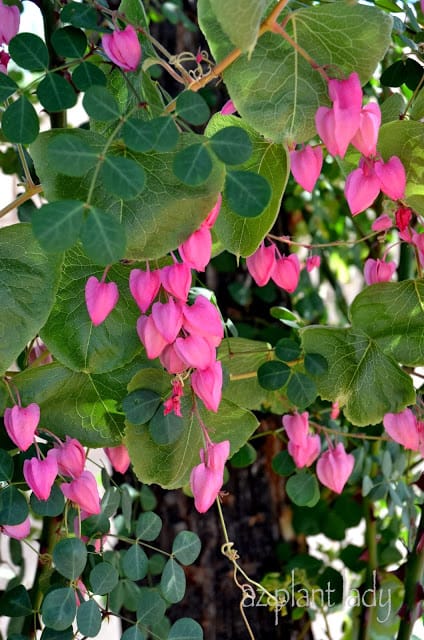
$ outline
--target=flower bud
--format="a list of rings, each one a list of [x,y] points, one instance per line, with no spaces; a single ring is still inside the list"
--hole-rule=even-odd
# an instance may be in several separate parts
[[[251,255],[246,258],[246,265],[249,272],[257,285],[261,287],[266,285],[272,276],[274,271],[276,262],[275,253],[275,248],[274,243],[266,247],[263,241],[258,249]]]
[[[388,413],[384,415],[383,422],[384,428],[390,437],[396,442],[400,444],[406,449],[418,451],[420,447],[420,433],[418,427],[418,421],[411,409],[407,408],[399,413]]]
[[[77,439],[66,436],[65,442],[60,446],[55,447],[54,451],[55,451],[59,474],[75,478],[81,475],[84,469],[86,461],[85,452],[81,444]]]
[[[207,511],[216,499],[222,486],[225,463],[228,458],[230,451],[230,442],[226,440],[217,444],[212,443],[208,443],[206,452],[202,449],[200,452],[202,463],[193,468],[190,477],[190,485],[195,501],[195,507],[199,513],[203,513]]]
[[[102,45],[106,54],[112,62],[125,71],[135,71],[140,63],[141,57],[141,47],[135,30],[132,25],[128,25],[124,30],[116,30],[111,34],[105,34],[102,38]]]
[[[391,278],[396,269],[396,262],[386,262],[380,259],[375,260],[370,258],[366,260],[364,267],[364,278],[367,285],[390,281]]]
[[[297,468],[310,467],[318,457],[321,449],[321,443],[319,435],[307,435],[303,443],[299,445],[290,440],[288,444],[288,451],[294,461]]]
[[[276,260],[275,267],[272,275],[272,279],[277,285],[285,290],[289,293],[293,293],[298,285],[300,273],[300,263],[297,254],[292,254],[288,256],[282,256]]]
[[[126,472],[129,467],[131,461],[126,446],[123,444],[115,447],[109,448],[105,448],[104,450],[111,463],[114,470],[122,474]]]

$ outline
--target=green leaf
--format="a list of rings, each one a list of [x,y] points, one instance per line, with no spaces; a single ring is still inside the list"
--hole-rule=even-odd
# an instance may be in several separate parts
[[[145,636],[143,632],[137,627],[139,626],[133,625],[135,626],[128,627],[124,632],[121,637],[121,640],[145,640]]]
[[[121,114],[118,102],[110,91],[104,86],[97,84],[88,88],[83,99],[83,106],[88,115],[93,119],[107,122],[119,118]]]
[[[91,204],[107,212],[111,218],[121,222],[126,232],[127,244],[125,257],[129,259],[154,259],[163,257],[166,253],[173,250],[193,232],[197,229],[214,205],[222,188],[224,176],[221,163],[215,161],[212,173],[206,182],[200,186],[190,188],[190,197],[187,196],[187,187],[182,184],[172,171],[174,153],[159,153],[153,152],[142,154],[122,150],[122,142],[111,145],[110,152],[118,156],[124,153],[145,168],[146,176],[146,186],[144,192],[131,201],[124,201],[111,195],[101,184],[96,184],[91,200]],[[59,130],[42,133],[31,149],[37,173],[43,184],[45,196],[50,201],[65,199],[74,199],[86,201],[92,178],[92,172],[82,178],[70,178],[58,173],[54,163],[47,158],[46,149],[52,139],[64,133]],[[105,138],[91,131],[75,130],[71,134],[90,146],[97,154],[102,153],[106,142]],[[179,148],[183,148],[200,139],[193,134],[186,134],[180,138]],[[94,239],[95,244],[99,244],[98,239]]]
[[[99,562],[90,572],[89,579],[92,591],[96,595],[104,595],[109,593],[114,589],[117,584],[120,576],[114,566],[107,562]]]
[[[264,389],[271,390],[277,390],[284,386],[289,378],[290,374],[290,368],[284,363],[277,361],[271,361],[263,364],[259,367],[257,374],[259,383]]]
[[[173,411],[164,416],[164,409],[162,404],[159,408],[151,420],[149,426],[149,433],[154,443],[158,445],[169,445],[177,441],[180,437],[184,429],[184,422],[182,418],[177,416]]]
[[[108,534],[110,530],[110,519],[103,513],[99,513],[101,514],[91,516],[84,519],[81,523],[81,534],[90,538],[94,537],[99,538]],[[100,571],[98,578],[100,579],[102,575]]]
[[[241,171],[229,171],[227,174],[224,193],[230,207],[235,213],[244,218],[254,218],[260,215],[268,205],[271,197],[271,188],[267,180],[262,176],[253,172]]]
[[[77,625],[79,633],[84,636],[93,637],[97,636],[101,628],[102,622],[102,615],[100,611],[99,606],[93,599],[90,599],[81,603],[77,612]]]
[[[397,283],[391,282],[381,283],[365,289],[356,297],[351,306],[352,326],[368,334],[385,353],[390,353],[396,361],[409,366],[419,366],[424,364],[424,345],[422,341],[422,328],[424,324],[424,280],[410,280]]]
[[[179,618],[172,626],[169,632],[167,640],[203,640],[203,631],[200,625],[194,620],[190,618]]]
[[[48,73],[38,86],[37,91],[38,98],[43,107],[49,112],[57,112],[72,108],[77,103],[77,95],[69,82],[62,76],[56,73]]]
[[[128,382],[140,366],[139,362],[110,372],[96,375],[88,372],[73,372],[58,363],[25,370],[14,377],[14,383],[19,390],[22,402],[26,406],[32,402],[39,403],[43,417],[43,426],[64,440],[69,433],[87,447],[110,447],[121,444],[124,430],[124,417],[117,410],[118,404],[125,395]]]
[[[287,388],[287,396],[290,402],[296,406],[301,411],[311,404],[316,397],[317,393],[317,388],[315,382],[308,376],[302,373],[296,372],[292,372]]]
[[[60,631],[46,627],[43,629],[40,640],[73,640],[74,634],[72,626],[64,630],[60,630]]]
[[[71,26],[67,26],[56,30],[52,33],[51,42],[53,47],[58,56],[66,58],[79,58],[83,56],[87,47],[87,38],[84,32],[80,29]]]
[[[188,90],[179,94],[176,101],[176,114],[190,124],[195,125],[202,125],[210,118],[210,110],[206,102],[202,96],[197,93]]]
[[[179,602],[184,598],[186,586],[186,581],[184,572],[180,565],[171,557],[166,563],[161,577],[160,586],[163,595],[168,602],[175,603]]]
[[[78,2],[71,2],[62,9],[60,16],[63,23],[70,22],[73,26],[97,30],[98,28],[97,19],[98,21],[98,15],[94,8],[89,5],[82,4]]]
[[[257,454],[256,450],[250,443],[246,443],[230,460],[232,466],[236,468],[242,468],[247,467],[253,464],[257,458]]]
[[[278,143],[288,139],[299,143],[310,139],[316,132],[314,119],[317,108],[328,101],[326,84],[318,72],[278,33],[267,32],[259,38],[251,55],[242,55],[224,71],[223,77],[229,93],[244,120],[267,138]],[[292,11],[285,29],[294,42],[309,54],[317,65],[335,68],[347,75],[354,71],[358,72],[362,85],[369,79],[391,43],[392,18],[374,7],[344,2],[334,2]],[[212,10],[211,0],[199,0],[198,5],[199,24],[217,61],[221,61],[233,48]],[[229,10],[233,3],[228,3]]]
[[[182,407],[182,413],[184,417],[184,431],[178,440],[170,445],[157,445],[152,439],[148,430],[144,427],[137,428],[130,424],[127,425],[125,441],[128,447],[135,472],[141,481],[148,484],[155,483],[167,488],[179,488],[188,482],[191,470],[195,465],[199,464],[199,451],[203,446],[201,431],[197,424],[196,419],[191,413],[191,402],[183,398]],[[226,439],[230,440],[231,446],[230,456],[236,452],[247,440],[257,426],[257,420],[251,413],[223,399],[217,415],[200,408],[200,414],[207,423],[209,428],[214,435],[214,441],[219,442]]]
[[[85,253],[96,264],[104,266],[111,264],[119,260],[124,257],[126,243],[125,230],[122,224],[114,217],[109,213],[95,207],[91,207],[90,212],[82,227],[81,234],[81,239]]]
[[[3,114],[1,122],[3,134],[9,141],[22,144],[28,144],[32,142],[37,138],[39,131],[39,122],[37,114],[33,106],[26,97],[21,97],[8,106],[6,110]]]
[[[47,500],[39,500],[32,491],[30,498],[30,505],[32,510],[38,515],[42,516],[55,517],[63,513],[65,502],[64,495],[58,486],[55,483],[52,487],[50,495]]]
[[[224,32],[229,38],[231,42],[243,52],[252,51],[256,43],[262,17],[267,6],[266,0],[246,0],[240,5],[224,0],[211,0],[210,4],[215,15]]]
[[[210,139],[210,146],[212,150],[222,162],[231,165],[238,165],[247,162],[251,156],[253,151],[253,146],[248,134],[244,129],[236,126],[228,126],[216,132]]]
[[[214,226],[214,230],[223,247],[237,256],[249,256],[256,250],[263,238],[271,229],[279,213],[282,198],[289,174],[289,163],[287,149],[282,145],[276,145],[266,140],[239,118],[234,116],[223,116],[217,113],[209,123],[206,130],[207,135],[212,136],[221,131],[225,132],[229,127],[237,127],[247,133],[253,146],[253,151],[249,160],[243,163],[239,168],[257,173],[265,178],[271,186],[272,194],[268,205],[261,214],[252,219],[240,217],[232,208],[224,192],[220,213]]]
[[[6,450],[0,449],[0,482],[8,482],[12,479],[14,468],[14,462],[12,458]]]
[[[129,394],[122,402],[123,410],[125,412],[127,420],[133,424],[136,425],[146,424],[153,417],[161,402],[161,398],[156,392],[146,389],[138,389]]]
[[[146,512],[141,514],[138,518],[136,525],[136,537],[145,541],[152,541],[156,539],[159,535],[162,528],[162,520],[156,513],[152,512]]]
[[[156,138],[156,134],[153,127],[151,126],[150,121],[143,121],[137,118],[129,118],[125,123],[122,129],[122,136],[127,147],[132,150],[138,152],[144,152],[153,149]]]
[[[80,177],[85,175],[96,163],[98,159],[98,154],[86,143],[80,138],[74,135],[64,133],[52,139],[47,148],[48,160],[55,166],[57,170],[67,176]]]
[[[120,505],[120,490],[116,487],[110,486],[105,492],[102,498],[101,503],[102,513],[108,517],[112,517],[118,509]]]
[[[140,601],[137,610],[137,622],[144,625],[150,625],[155,623],[162,618],[166,609],[166,603],[155,589],[143,588],[140,593]]]
[[[49,627],[55,630],[60,631],[67,629],[72,623],[76,614],[76,604],[75,593],[72,588],[58,588],[47,593],[43,600],[41,607],[41,613],[44,624]]]
[[[37,334],[48,318],[55,296],[58,284],[62,256],[44,254],[32,234],[30,225],[22,223],[4,228],[0,230],[0,270],[2,274],[0,282],[0,298],[2,302],[0,313],[0,336],[4,336],[0,343],[0,370],[5,371],[18,356],[28,343]]]
[[[185,184],[192,186],[197,186],[203,183],[208,179],[213,167],[211,156],[207,149],[203,144],[199,143],[185,148],[175,154],[173,166],[173,170],[176,176]]]
[[[328,362],[320,354],[308,353],[304,359],[304,363],[305,369],[309,374],[314,375],[319,375],[326,372],[328,369]]]
[[[145,186],[145,173],[141,165],[134,161],[128,158],[107,155],[104,159],[99,174],[105,189],[115,196],[122,199],[127,200],[133,199],[141,193]]]
[[[144,511],[150,511],[155,509],[157,505],[157,499],[155,495],[151,489],[146,485],[142,485],[139,497],[141,506]]]
[[[47,47],[41,38],[31,33],[24,32],[17,35],[10,40],[8,48],[11,57],[17,65],[30,71],[38,71],[47,70],[49,63],[49,55]]]
[[[95,65],[89,62],[85,61],[73,69],[72,80],[76,87],[81,91],[85,91],[94,85],[106,86],[107,80],[105,74]]]
[[[127,578],[131,580],[136,581],[143,579],[147,575],[148,569],[148,558],[144,551],[138,544],[134,544],[126,551],[122,561],[122,568]]]
[[[289,478],[286,484],[286,491],[288,496],[296,505],[304,507],[313,507],[319,500],[320,494],[317,480],[315,476],[305,471],[300,471]]]
[[[5,74],[0,72],[0,102],[4,102],[8,98],[18,89],[18,86],[14,80]]]
[[[140,312],[128,290],[129,267],[120,265],[112,266],[108,273],[108,280],[116,282],[120,291],[120,296],[117,304],[113,311],[100,326],[93,328],[84,301],[84,293],[87,280],[92,274],[100,280],[104,269],[95,266],[85,257],[80,248],[76,247],[66,254],[56,301],[46,324],[41,333],[43,340],[59,361],[73,370],[94,373],[101,373],[116,369],[131,361],[142,347],[134,327]],[[126,396],[125,391],[120,398]]]
[[[180,531],[176,536],[173,542],[172,549],[172,553],[179,562],[187,566],[195,562],[201,551],[201,542],[199,537],[196,533],[189,531]]]
[[[282,476],[289,476],[295,471],[296,467],[294,462],[287,450],[283,450],[278,453],[272,460],[272,468],[274,472]]]
[[[177,145],[179,136],[178,130],[172,117],[168,116],[161,116],[149,121],[149,125],[153,133],[153,141],[152,148],[159,152],[165,152],[174,150]]]
[[[298,359],[301,353],[301,349],[299,344],[293,340],[286,338],[282,338],[276,343],[275,350],[275,354],[278,359],[284,362],[290,362],[294,361]]]
[[[302,341],[305,352],[319,353],[327,360],[329,367],[326,373],[316,377],[316,381],[318,392],[322,399],[338,402],[348,420],[359,427],[379,423],[387,412],[397,413],[415,402],[415,393],[410,376],[402,371],[392,357],[384,353],[374,340],[359,330],[337,329],[322,327],[311,327],[301,330]]]
[[[33,612],[32,604],[27,590],[23,585],[19,585],[11,589],[6,590],[0,599],[0,614],[9,617],[25,617],[31,615]]]
[[[31,217],[31,221],[34,234],[41,246],[45,251],[54,253],[58,252],[62,252],[71,247],[75,244],[79,236],[80,229],[82,225],[84,212],[84,203],[78,201],[66,200],[45,204],[39,209],[35,211]]]
[[[53,561],[58,572],[62,575],[70,580],[75,580],[80,577],[85,567],[87,560],[87,551],[86,546],[82,540],[78,538],[66,538],[59,541],[55,546],[53,550]]]

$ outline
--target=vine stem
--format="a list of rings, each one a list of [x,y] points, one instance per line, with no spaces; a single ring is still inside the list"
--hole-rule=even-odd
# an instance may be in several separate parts
[[[235,48],[206,75],[190,84],[188,89],[195,92],[202,88],[214,79],[218,78],[227,68],[239,58],[242,53],[241,48]],[[264,21],[259,28],[258,37],[269,31],[273,31],[279,16],[286,6],[288,1],[289,0],[280,0],[270,14]]]
[[[402,615],[397,637],[397,640],[409,640],[412,634],[414,625],[420,614],[422,596],[420,593],[421,582],[424,570],[424,506],[421,505],[420,519],[414,546],[413,550],[410,552],[406,566],[405,594],[403,604],[401,608]]]
[[[42,192],[43,190],[42,185],[33,185],[33,188],[27,188],[25,192],[16,198],[2,209],[0,211],[0,218],[4,216],[14,209],[18,207],[31,198],[32,196]]]
[[[358,239],[342,241],[335,241],[326,243],[312,244],[304,243],[291,240],[288,236],[277,236],[272,234],[268,234],[267,238],[283,243],[293,246],[302,247],[308,249],[318,249],[339,246],[353,246],[361,243],[378,236],[381,232],[376,231],[362,237]]]

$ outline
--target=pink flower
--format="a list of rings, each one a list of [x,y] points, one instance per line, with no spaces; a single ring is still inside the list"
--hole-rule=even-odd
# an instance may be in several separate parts
[[[308,192],[312,192],[320,174],[323,162],[323,155],[322,148],[318,146],[313,147],[309,145],[305,145],[302,149],[290,151],[291,171],[296,181]]]
[[[197,335],[205,337],[215,346],[219,345],[224,335],[222,321],[217,307],[208,300],[205,296],[198,295],[192,305],[183,305],[183,327],[185,331],[193,335]]]
[[[100,500],[96,480],[90,471],[84,471],[80,476],[69,483],[62,483],[61,488],[62,492],[66,498],[76,504],[90,515],[94,515],[101,512]]]
[[[230,442],[227,440],[216,444],[208,442],[206,452],[201,448],[200,455],[202,463],[193,468],[190,477],[190,486],[194,497],[196,510],[201,513],[205,513],[210,507],[218,496],[223,483],[223,478],[225,463],[228,458],[230,451]]]
[[[0,52],[0,73],[7,74],[7,67],[10,60],[10,58],[9,54],[2,50]]]
[[[289,438],[292,443],[298,446],[302,446],[304,444],[309,432],[309,412],[303,412],[302,414],[284,415],[282,419],[282,423]]]
[[[371,205],[380,192],[380,181],[374,170],[373,163],[365,160],[361,159],[359,167],[347,176],[345,186],[345,195],[352,215],[355,215],[363,211]]]
[[[400,159],[396,156],[392,156],[385,164],[383,161],[376,161],[374,168],[375,172],[380,181],[380,188],[388,197],[395,201],[405,197],[406,179],[406,173],[403,165]]]
[[[251,255],[246,258],[246,265],[250,274],[258,286],[264,286],[268,283],[274,272],[276,261],[274,243],[266,247],[263,241],[258,249]]]
[[[160,285],[160,274],[158,270],[150,271],[148,267],[147,270],[143,271],[139,269],[134,269],[130,272],[129,285],[131,293],[140,309],[144,313],[146,312],[152,303],[159,291]]]
[[[186,364],[186,368],[194,368],[203,370],[212,366],[216,358],[216,351],[213,345],[204,337],[196,335],[191,335],[184,338],[179,336],[175,341],[175,352]]]
[[[0,531],[6,535],[10,537],[15,539],[20,540],[27,538],[30,532],[31,526],[31,522],[29,516],[21,523],[16,525],[3,525],[0,527]]]
[[[335,401],[337,402],[333,402],[332,405],[330,414],[330,418],[333,420],[335,420],[339,417],[340,413],[340,409],[339,402]]]
[[[375,231],[382,231],[390,229],[393,225],[392,219],[386,214],[381,215],[375,219],[371,226],[372,230]]]
[[[332,108],[324,107],[320,107],[316,113],[315,120],[317,131],[329,151],[333,155],[338,155],[343,158],[348,146],[358,129],[360,124],[360,117],[362,101],[362,92],[360,82],[358,75],[354,72],[345,80],[330,79],[328,85],[329,95],[334,104]]]
[[[379,105],[374,102],[370,102],[362,108],[360,115],[359,128],[350,143],[357,148],[366,157],[376,154],[376,148],[378,137],[379,128],[381,123],[381,113]]]
[[[37,458],[25,459],[23,466],[23,473],[26,482],[39,500],[46,500],[49,498],[53,484],[58,474],[58,467],[56,459],[56,454],[54,450],[50,450],[45,459],[41,460]]]
[[[156,326],[152,316],[141,316],[137,322],[137,332],[141,342],[144,346],[148,358],[153,359],[158,358],[168,343],[159,331]]]
[[[232,100],[230,98],[223,106],[220,112],[223,115],[231,115],[237,111]]]
[[[282,256],[276,260],[275,267],[272,274],[272,280],[280,287],[290,293],[294,292],[298,285],[300,273],[300,263],[297,254],[291,254],[288,256]]]
[[[58,466],[58,472],[63,475],[75,478],[81,475],[84,469],[86,461],[85,452],[81,444],[77,439],[66,436],[65,443],[60,446],[55,447],[54,451],[55,453]]]
[[[366,260],[364,267],[364,278],[367,285],[390,281],[391,278],[396,269],[396,262],[386,262],[380,259],[375,260],[370,258]]]
[[[174,374],[178,374],[183,372],[187,367],[186,363],[181,358],[176,352],[174,343],[166,346],[160,355],[159,358],[162,365],[169,373]]]
[[[131,461],[129,456],[128,451],[125,445],[121,444],[121,445],[115,447],[109,448],[105,448],[104,450],[111,463],[114,470],[122,474],[126,472],[129,467]]]
[[[205,226],[209,228],[209,229],[213,227],[219,214],[221,208],[222,202],[222,195],[220,194],[219,193],[218,198],[216,203],[207,216],[203,223],[203,226]]]
[[[294,441],[290,440],[288,444],[288,451],[294,461],[297,468],[309,467],[318,458],[321,448],[321,443],[319,435],[307,435],[304,441],[301,445],[295,443]]]
[[[181,398],[183,395],[183,386],[180,380],[174,379],[172,383],[173,390],[171,397],[167,399],[164,403],[164,415],[167,415],[172,412],[177,416],[182,417],[181,410]]]
[[[401,232],[405,231],[409,225],[412,217],[412,213],[411,209],[406,207],[399,206],[395,213],[395,219],[396,225]]]
[[[340,494],[352,472],[355,463],[355,459],[353,455],[346,452],[342,443],[338,443],[335,448],[328,449],[319,459],[316,466],[316,470],[318,478],[322,484],[335,492]]]
[[[385,414],[383,421],[384,428],[390,437],[396,442],[400,444],[406,449],[410,449],[415,451],[419,450],[421,443],[421,436],[417,419],[413,412],[408,407],[404,410],[396,414],[390,413]]]
[[[195,394],[202,400],[206,408],[211,411],[217,412],[220,404],[222,392],[222,382],[223,378],[221,362],[215,361],[211,366],[203,370],[195,370],[191,376],[191,385]]]
[[[308,272],[310,272],[314,269],[320,267],[320,256],[314,255],[310,256],[306,259],[306,268]]]
[[[190,267],[183,263],[176,263],[170,266],[164,267],[160,270],[160,277],[162,285],[166,291],[176,298],[186,302],[191,285],[192,277]]]
[[[102,45],[106,54],[110,60],[125,71],[135,71],[140,63],[141,57],[141,47],[135,30],[132,25],[128,25],[123,31],[116,30],[111,34],[105,34],[102,38]]]
[[[212,239],[211,232],[208,226],[202,225],[198,230],[191,234],[187,240],[178,247],[179,254],[184,263],[189,267],[199,271],[204,271],[210,260],[212,247]]]
[[[104,321],[114,308],[118,302],[119,296],[118,288],[115,282],[100,282],[95,276],[91,276],[87,281],[85,289],[85,295],[87,310],[91,320],[94,326],[98,326]]]
[[[183,312],[182,305],[179,300],[175,301],[174,298],[169,298],[168,302],[155,302],[152,308],[152,315],[150,316],[153,320],[157,329],[167,344],[172,344],[179,333],[183,323]]]
[[[10,6],[3,4],[2,0],[0,0],[0,44],[8,44],[13,37],[18,33],[20,21],[20,13],[17,6]]]
[[[40,408],[38,404],[33,403],[25,407],[20,407],[16,405],[11,408],[7,408],[4,413],[4,423],[8,436],[21,451],[25,451],[30,447],[34,440],[35,434],[40,418]]]

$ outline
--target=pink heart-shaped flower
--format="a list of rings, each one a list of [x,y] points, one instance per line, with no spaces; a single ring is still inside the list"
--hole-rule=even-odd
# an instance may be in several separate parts
[[[116,283],[112,282],[100,282],[95,276],[90,276],[86,284],[85,291],[85,295],[87,310],[94,327],[100,325],[108,316],[117,304],[119,297],[119,292]]]

